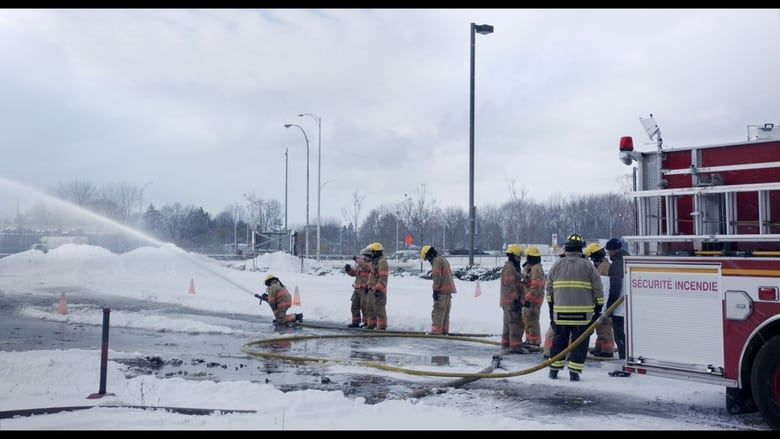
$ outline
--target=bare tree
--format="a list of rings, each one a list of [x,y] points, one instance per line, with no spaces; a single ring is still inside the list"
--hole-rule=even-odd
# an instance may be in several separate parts
[[[515,180],[507,180],[507,186],[510,197],[509,201],[505,203],[503,209],[505,217],[505,221],[508,240],[514,243],[520,243],[528,240],[527,232],[528,218],[528,213],[525,208],[526,204],[527,191],[523,188],[517,189]]]
[[[98,211],[106,216],[113,218],[123,223],[128,223],[132,213],[134,212],[140,195],[140,190],[137,186],[132,186],[126,183],[114,183],[104,185],[100,191],[99,199],[91,204]]]
[[[451,249],[468,247],[466,241],[468,222],[468,217],[464,209],[459,207],[448,207],[444,209],[443,217],[443,221],[445,228],[444,248],[448,246]],[[447,249],[442,248],[443,251]]]
[[[408,224],[413,233],[413,239],[416,236],[419,245],[424,245],[428,234],[432,226],[436,204],[436,200],[428,200],[427,188],[427,184],[421,184],[416,191],[417,195],[416,200],[411,200],[410,215]]]
[[[358,188],[352,193],[352,203],[351,210],[343,209],[342,214],[346,222],[354,227],[355,235],[353,238],[353,248],[357,249],[359,246],[359,225],[360,213],[365,197],[364,195],[360,195]]]
[[[78,180],[74,180],[69,182],[60,183],[54,192],[59,198],[73,203],[79,206],[84,207],[88,206],[91,201],[98,195],[98,188],[94,183]]]

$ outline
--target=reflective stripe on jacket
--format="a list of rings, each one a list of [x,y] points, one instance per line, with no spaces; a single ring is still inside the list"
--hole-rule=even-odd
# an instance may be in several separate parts
[[[513,301],[520,299],[525,295],[525,290],[522,283],[522,277],[516,266],[509,260],[507,260],[502,268],[500,282],[501,287],[499,303],[500,307],[508,307],[512,306]]]
[[[441,294],[453,294],[457,293],[450,264],[442,255],[438,255],[431,260],[432,272],[431,276],[433,281],[432,286],[433,291],[437,291]]]
[[[380,258],[372,262],[371,270],[368,282],[368,288],[372,290],[379,291],[386,295],[387,291],[387,284],[389,272],[388,263],[384,257],[380,257]]]
[[[356,278],[353,287],[355,289],[364,289],[368,287],[369,282],[369,278],[371,271],[371,264],[365,261],[361,258],[358,258],[355,262],[355,267],[353,267],[346,273],[351,276]]]
[[[284,287],[278,283],[274,282],[267,288],[268,296],[268,303],[275,312],[278,308],[289,309],[292,305],[292,298],[286,287]]]
[[[525,297],[526,301],[530,302],[537,305],[541,305],[545,299],[545,293],[544,289],[545,285],[545,275],[543,267],[541,263],[527,266],[525,273],[526,283],[526,293]]]
[[[548,274],[549,281],[546,286],[546,297],[548,305],[552,306],[554,322],[558,325],[589,325],[596,305],[600,308],[604,305],[604,294],[600,275],[591,261],[583,258],[581,252],[573,252],[567,251],[566,256],[554,263]]]

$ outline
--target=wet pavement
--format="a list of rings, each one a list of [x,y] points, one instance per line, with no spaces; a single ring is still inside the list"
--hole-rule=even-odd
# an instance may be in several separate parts
[[[368,362],[424,371],[455,371],[477,373],[490,365],[498,346],[485,343],[415,337],[413,342],[395,337],[339,337],[351,333],[345,328],[325,329],[321,327],[286,328],[275,332],[270,317],[259,315],[211,312],[157,303],[152,304],[132,299],[111,298],[112,311],[120,310],[189,319],[242,331],[240,334],[158,331],[145,329],[113,327],[109,331],[109,359],[123,365],[126,377],[143,375],[217,381],[236,380],[271,383],[282,391],[312,389],[343,392],[347,396],[362,397],[369,405],[389,399],[404,399],[428,389],[429,393],[446,394],[454,379],[392,372],[368,367],[340,367],[344,362],[352,364]],[[663,401],[648,402],[640,395],[633,397],[594,393],[590,390],[539,383],[524,384],[497,378],[475,380],[458,388],[479,399],[492,399],[503,412],[516,412],[520,415],[592,411],[664,417],[699,418],[708,429],[715,425],[727,429],[767,429],[759,414],[734,416],[727,413],[725,407],[716,410]],[[100,349],[102,344],[102,326],[30,318],[17,313],[24,305],[50,310],[52,297],[0,294],[0,351],[16,351],[64,349]],[[531,367],[543,361],[540,353],[503,358],[495,372],[506,372]],[[98,313],[105,306],[91,295],[74,292],[68,295],[69,306],[92,308]],[[307,335],[313,338],[273,343],[254,343],[272,337],[285,337],[292,335]],[[262,356],[266,352],[310,359],[328,359],[333,361],[293,361]],[[459,397],[453,404],[465,404]],[[334,338],[316,338],[320,335]]]

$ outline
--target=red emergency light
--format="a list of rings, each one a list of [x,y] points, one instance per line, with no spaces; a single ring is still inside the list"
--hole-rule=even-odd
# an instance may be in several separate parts
[[[620,151],[623,152],[630,152],[634,150],[633,144],[633,140],[631,136],[624,136],[620,138]]]

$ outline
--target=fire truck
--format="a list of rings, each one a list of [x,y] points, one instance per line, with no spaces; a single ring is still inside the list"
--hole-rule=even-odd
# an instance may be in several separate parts
[[[658,125],[651,114],[649,118],[639,118],[651,140],[656,140],[656,149],[644,152],[634,151],[632,137],[621,137],[619,159],[633,169],[633,199],[636,221],[635,235],[623,237],[630,255],[624,258],[624,289],[626,352],[624,371],[640,375],[651,375],[725,386],[727,411],[733,414],[759,411],[772,429],[780,429],[780,130],[775,124],[749,125],[747,141],[709,145],[665,148]]]

